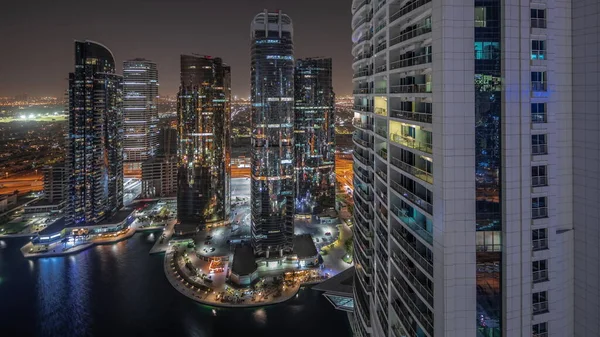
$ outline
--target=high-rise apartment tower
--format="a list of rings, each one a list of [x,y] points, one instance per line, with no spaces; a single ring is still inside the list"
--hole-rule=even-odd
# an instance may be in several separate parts
[[[294,91],[295,99],[295,149],[296,171],[296,212],[306,214],[316,214],[335,206],[335,120],[334,113],[335,97],[332,84],[332,58],[308,58],[297,60],[295,70],[295,87]]]
[[[75,41],[75,71],[69,74],[68,106],[69,111],[67,151],[65,164],[68,174],[67,224],[72,225],[93,225],[112,215],[123,206],[123,78],[115,73],[115,63],[113,55],[109,49],[99,43],[90,41]]]

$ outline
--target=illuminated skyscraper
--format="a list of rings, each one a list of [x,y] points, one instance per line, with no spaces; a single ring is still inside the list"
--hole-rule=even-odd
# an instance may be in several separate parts
[[[231,166],[230,162],[231,140],[231,110],[230,106],[231,92],[231,76],[230,67],[223,63],[221,59],[207,56],[181,55],[181,81],[178,98],[178,164],[177,207],[179,222],[186,224],[203,224],[209,222],[227,221],[230,211],[230,186]]]
[[[124,152],[125,172],[139,172],[141,168],[141,163],[155,155],[157,148],[157,136],[158,110],[157,106],[158,88],[158,75],[156,63],[148,60],[139,59],[128,60],[123,62],[124,94],[123,106],[124,112]]]
[[[353,0],[352,7],[355,130],[354,237],[354,307],[352,325],[356,336],[487,336],[574,336],[597,334],[598,295],[597,277],[589,274],[598,264],[597,231],[597,160],[587,161],[597,154],[598,105],[587,100],[597,96],[597,71],[587,77],[585,72],[597,68],[597,39],[587,39],[598,34],[597,18],[597,3],[566,0],[410,0]],[[583,169],[574,181],[580,183],[582,200],[573,200],[573,148]],[[581,268],[573,275],[573,226],[581,239]],[[579,146],[573,146],[574,102],[580,102]],[[582,306],[574,312],[573,293],[579,293]],[[570,31],[571,24],[582,27],[577,35]],[[579,7],[577,21],[570,8]],[[582,56],[576,67],[571,57]],[[592,247],[592,254],[586,256],[585,247]],[[571,75],[574,68],[581,72],[577,77]],[[575,101],[573,91],[583,94]],[[574,317],[582,322],[574,328]]]
[[[296,171],[296,213],[319,213],[328,208],[333,208],[335,204],[335,125],[334,110],[335,98],[332,85],[332,60],[328,58],[309,58],[296,60],[295,77],[295,149]]]
[[[65,164],[68,172],[68,206],[67,223],[74,226],[95,224],[110,216],[123,206],[123,78],[115,73],[114,57],[109,49],[98,43],[90,41],[75,41],[75,71],[69,75],[69,113],[67,151]]]
[[[294,78],[293,31],[291,18],[281,12],[270,13],[266,10],[254,17],[251,26],[251,85],[252,119],[251,209],[252,223],[252,242],[256,255],[268,257],[280,256],[292,251],[294,228],[294,155]]]

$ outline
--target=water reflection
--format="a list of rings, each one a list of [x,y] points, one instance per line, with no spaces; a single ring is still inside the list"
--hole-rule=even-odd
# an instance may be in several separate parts
[[[260,308],[260,309],[255,310],[253,314],[254,320],[258,323],[263,326],[266,325],[267,321],[267,316],[266,312],[264,308]]]

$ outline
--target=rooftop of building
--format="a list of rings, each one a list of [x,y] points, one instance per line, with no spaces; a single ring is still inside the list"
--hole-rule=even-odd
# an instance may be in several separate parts
[[[122,209],[118,211],[113,215],[98,223],[97,226],[106,225],[117,224],[122,222],[128,218],[133,213],[133,209],[129,208],[122,208]]]
[[[257,270],[257,266],[252,247],[248,245],[239,245],[235,248],[232,266],[232,273],[239,275],[249,275]]]
[[[318,254],[317,250],[311,235],[309,234],[303,234],[301,235],[295,235],[293,239],[293,254],[296,255],[300,259],[316,257]]]
[[[353,296],[353,279],[355,271],[355,267],[351,267],[330,278],[313,287],[312,289],[324,292],[341,296]]]

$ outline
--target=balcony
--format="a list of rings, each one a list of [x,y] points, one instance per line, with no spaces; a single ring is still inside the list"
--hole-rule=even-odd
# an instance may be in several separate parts
[[[375,133],[380,136],[386,139],[387,139],[387,128],[381,127],[376,127],[375,129]],[[387,153],[385,158],[387,159]]]
[[[400,32],[401,33],[391,38],[390,39],[390,46],[392,46],[408,40],[424,34],[431,33],[432,29],[430,24],[428,24],[412,30]]]
[[[390,70],[408,67],[413,66],[430,63],[432,62],[432,54],[421,54],[423,55],[418,55],[411,57],[398,60],[390,62]]]
[[[401,134],[391,133],[390,138],[392,141],[401,145],[427,153],[432,154],[432,145],[419,142],[419,141],[411,137],[402,135]]]
[[[378,53],[386,49],[387,47],[387,42],[383,41],[385,42],[378,44],[375,50],[376,53]]]
[[[418,336],[413,324],[414,320],[411,316],[409,311],[399,299],[397,299],[391,303],[395,313],[399,317],[403,324],[410,332],[409,336]],[[405,337],[405,335],[401,336]]]
[[[353,78],[365,77],[368,76],[372,75],[372,72],[369,70],[361,70],[359,71],[354,73]]]
[[[397,216],[402,223],[411,229],[414,233],[418,234],[421,238],[430,244],[433,244],[432,234],[424,228],[423,224],[417,223],[414,218],[407,216],[407,211],[403,209],[398,208],[397,206],[392,206],[393,214]]]
[[[355,104],[353,107],[353,110],[361,112],[373,112],[373,108],[372,106],[368,106]]]
[[[384,182],[387,182],[387,173],[386,173],[382,170],[378,169],[377,168],[376,173]]]
[[[365,184],[370,184],[372,183],[371,179],[370,179],[359,171],[357,167],[356,168],[355,166],[353,171],[355,176],[359,178]]]
[[[375,28],[374,33],[376,34],[387,26],[387,22],[384,21]]]
[[[372,17],[372,14],[370,13],[365,16],[364,16],[354,25],[352,26],[353,30],[355,30],[365,23],[371,21]]]
[[[430,314],[425,314],[421,308],[422,307],[417,304],[421,302],[416,298],[416,293],[410,291],[408,284],[404,280],[400,280],[394,277],[392,279],[392,283],[400,295],[401,299],[407,302],[408,306],[412,309],[412,314],[416,317],[417,321],[421,324],[430,335],[433,336],[433,318]]]
[[[360,196],[363,200],[364,202],[368,202],[373,200],[373,196],[367,192],[363,191],[360,187],[356,186],[358,187],[354,189],[354,192]]]
[[[372,131],[373,129],[373,124],[366,123],[360,122],[360,118],[355,119],[357,120],[353,120],[353,123],[352,123],[354,127],[369,131]]]
[[[375,93],[378,94],[386,94],[387,92],[387,88],[375,88]]]
[[[372,55],[372,53],[368,52],[363,52],[361,53],[355,57],[354,56],[353,62],[357,62],[361,60],[370,58]]]
[[[360,94],[370,94],[372,93],[372,89],[368,88],[358,88],[353,90],[353,94],[357,95]]]
[[[548,249],[548,240],[547,238],[543,238],[541,239],[536,239],[532,240],[532,250],[535,251],[543,250]]]
[[[370,149],[372,148],[373,143],[367,140],[365,140],[361,138],[356,135],[353,136],[353,141],[360,146]]]
[[[390,93],[431,93],[431,85],[429,84],[409,84],[407,85],[394,85],[390,86]]]
[[[432,1],[430,0],[416,0],[406,5],[390,16],[390,18],[389,22],[392,22],[407,14],[416,9]]]
[[[386,71],[387,67],[384,63],[383,65],[380,66],[375,69],[375,73],[379,73],[385,71]]]
[[[387,153],[387,149],[383,148],[378,151],[377,152],[378,155],[384,159],[387,160],[388,156]],[[381,136],[385,138],[387,137],[383,136]]]
[[[395,253],[392,253],[392,261],[394,261],[401,270],[402,274],[419,293],[426,301],[428,303],[433,307],[433,300],[434,300],[432,291],[420,282],[414,274],[417,271],[413,268],[409,268],[405,262]]]
[[[367,166],[371,166],[372,164],[372,162],[361,154],[356,151],[353,152],[354,158],[354,159]]]
[[[431,262],[417,251],[415,247],[409,243],[403,235],[396,229],[392,227],[391,232],[392,235],[400,245],[406,252],[410,256],[426,271],[433,277],[433,267]]]
[[[393,180],[392,185],[392,189],[403,196],[405,198],[424,210],[432,216],[433,210],[433,205],[428,202],[413,193]]]
[[[401,170],[410,174],[419,179],[428,183],[433,184],[433,175],[430,173],[408,164],[393,156],[391,159],[392,166],[393,165]]]
[[[355,46],[365,41],[367,41],[371,39],[372,38],[372,34],[368,33],[363,35],[355,42],[354,46]]]
[[[546,92],[547,90],[547,82],[543,81],[532,81],[531,84],[531,91],[534,92]]]
[[[359,12],[357,11],[366,5],[370,3],[370,0],[365,0],[361,2],[354,8],[353,9],[353,13]]]
[[[387,115],[387,108],[377,107],[375,109],[375,114],[386,117]]]

